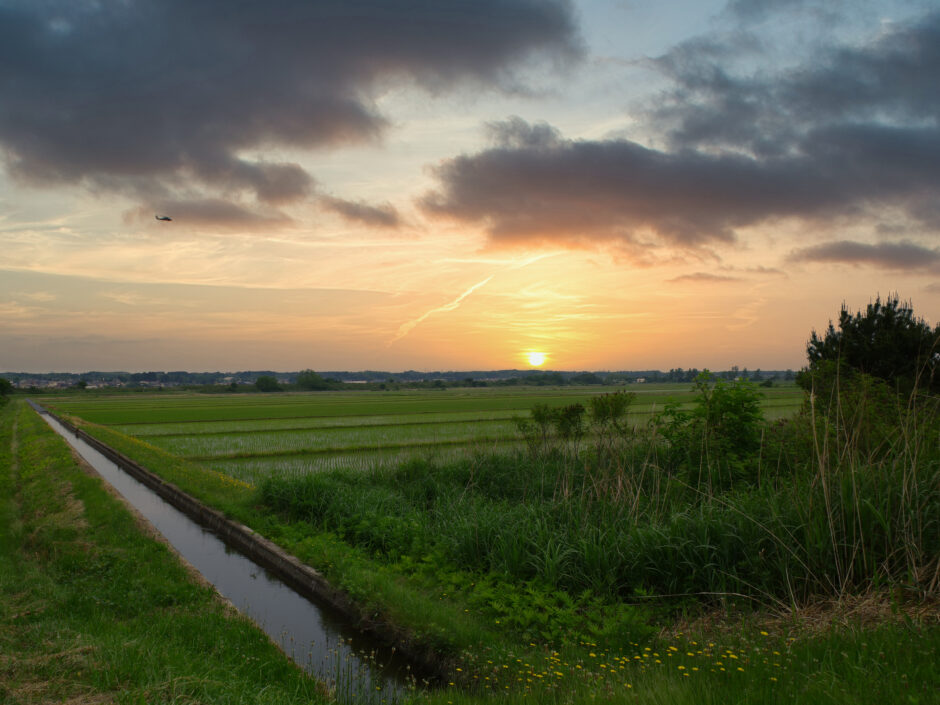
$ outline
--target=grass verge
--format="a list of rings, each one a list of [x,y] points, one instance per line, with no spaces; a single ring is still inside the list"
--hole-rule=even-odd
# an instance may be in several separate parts
[[[219,600],[210,588],[196,582],[165,545],[145,534],[129,511],[103,488],[101,481],[82,470],[63,441],[22,401],[0,407],[0,703],[81,702],[293,703],[326,702],[316,682],[293,665],[258,629]]]
[[[703,605],[684,601],[666,611],[637,606],[642,595],[637,592],[621,603],[557,588],[562,581],[507,579],[491,571],[462,569],[449,562],[427,540],[417,542],[422,551],[410,551],[416,524],[404,520],[381,527],[374,523],[396,518],[395,512],[375,502],[380,478],[332,478],[337,481],[322,496],[334,501],[357,485],[365,494],[360,518],[344,510],[345,526],[256,505],[259,498],[249,487],[105,428],[87,425],[85,429],[196,496],[258,530],[320,570],[359,602],[364,620],[384,621],[440,655],[451,671],[447,689],[416,697],[437,703],[484,702],[498,692],[504,702],[583,702],[599,698],[615,702],[672,703],[837,703],[928,703],[940,686],[935,667],[940,641],[936,606],[912,619],[906,603],[894,602],[889,592],[869,585],[882,609],[879,618],[868,623],[832,610],[818,630],[806,631],[805,611],[750,614],[726,628],[696,627],[676,636],[671,628],[682,609],[698,615]],[[399,470],[405,474],[428,471],[419,477],[395,476],[390,484],[429,508],[446,476],[461,469],[411,466]],[[474,466],[472,477],[461,479],[459,496],[506,489],[506,481],[487,483],[482,466]],[[572,487],[569,474],[562,474],[565,483],[547,482],[545,498],[556,498]],[[831,471],[848,481],[846,497],[854,496],[858,474],[845,468]],[[376,547],[363,537],[409,539],[398,547]],[[477,522],[467,536],[481,539],[480,504],[471,513]],[[777,478],[764,489],[797,487]],[[493,527],[508,526],[501,510],[494,515]],[[856,594],[860,581],[838,595],[841,600]],[[817,543],[827,551],[831,540],[827,529]],[[602,487],[593,474],[585,486],[595,492]],[[833,526],[835,514],[828,512],[823,528]],[[834,584],[849,585],[839,574],[833,570]],[[930,473],[937,471],[932,461],[922,468]],[[535,488],[526,486],[524,495],[530,499]],[[688,497],[676,497],[677,504],[688,504]],[[460,519],[448,504],[451,521]],[[840,496],[830,487],[830,502]],[[818,455],[817,464],[829,461]]]

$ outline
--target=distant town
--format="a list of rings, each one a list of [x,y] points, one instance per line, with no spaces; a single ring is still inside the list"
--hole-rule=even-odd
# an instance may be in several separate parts
[[[555,371],[529,370],[401,372],[371,371],[311,371],[282,372],[266,370],[227,372],[192,372],[184,371],[112,372],[92,371],[80,373],[53,372],[41,373],[0,372],[0,376],[18,390],[45,391],[75,389],[138,389],[143,390],[183,388],[209,392],[238,391],[273,391],[295,389],[316,390],[362,388],[378,389],[511,386],[619,385],[676,382],[692,382],[702,371],[696,368],[675,368],[670,370],[610,371]],[[734,366],[730,370],[712,371],[716,378],[727,380],[745,379],[768,386],[794,380],[794,370],[750,370]]]

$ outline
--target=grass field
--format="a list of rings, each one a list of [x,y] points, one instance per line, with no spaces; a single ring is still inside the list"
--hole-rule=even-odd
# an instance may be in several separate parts
[[[254,485],[272,473],[300,474],[335,468],[366,469],[403,462],[411,458],[452,458],[469,451],[510,450],[521,441],[514,419],[527,416],[534,405],[560,406],[578,403],[586,404],[591,397],[625,388],[578,387],[570,388],[457,389],[426,391],[374,392],[325,392],[310,394],[180,395],[114,396],[87,400],[80,397],[57,399],[54,405],[58,410],[110,428]],[[670,400],[688,403],[693,397],[689,384],[631,385],[637,396],[631,408],[630,423],[643,425]],[[803,397],[794,384],[763,389],[762,408],[767,419],[786,417],[798,409]]]
[[[766,390],[718,384],[691,392],[688,385],[639,386],[625,426],[604,422],[596,396],[612,389],[585,388],[203,396],[179,395],[55,398],[56,410],[79,417],[86,430],[201,499],[274,540],[347,592],[369,616],[396,626],[441,659],[450,687],[417,698],[436,703],[483,703],[499,692],[501,702],[780,703],[931,703],[940,683],[935,667],[940,639],[936,595],[940,538],[940,436],[935,402],[903,408],[887,389],[864,384],[843,391],[833,403],[809,399],[793,386]],[[524,435],[513,417],[535,422],[539,404],[557,409],[578,403],[589,409],[585,435],[566,435],[557,415],[547,438],[533,424]]]

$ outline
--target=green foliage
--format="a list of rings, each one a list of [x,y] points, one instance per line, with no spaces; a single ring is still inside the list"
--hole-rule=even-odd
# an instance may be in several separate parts
[[[837,331],[831,320],[822,338],[813,330],[807,349],[809,370],[801,375],[798,381],[807,390],[815,386],[818,390],[818,378],[815,374],[827,361],[884,380],[892,387],[906,395],[916,388],[940,393],[940,323],[933,329],[923,320],[914,316],[910,303],[902,302],[896,294],[882,302],[879,297],[867,306],[864,314],[860,311],[852,315],[843,304],[840,314]]]
[[[300,389],[314,391],[318,391],[334,389],[339,385],[333,380],[329,380],[323,377],[311,369],[307,369],[302,371],[297,375],[296,384]]]
[[[591,425],[595,435],[595,449],[599,456],[612,453],[617,442],[624,439],[628,433],[627,422],[627,414],[631,405],[636,397],[636,393],[618,392],[611,393],[595,396],[590,399],[590,411]]]
[[[274,392],[281,391],[281,386],[273,376],[263,375],[256,378],[255,385],[256,389],[261,392]]]
[[[624,433],[626,417],[630,406],[636,398],[636,393],[618,392],[595,396],[590,399],[591,420],[595,428],[604,431],[610,428],[620,434]]]
[[[547,404],[536,404],[530,410],[530,419],[515,418],[516,427],[525,440],[531,454],[542,455],[566,449],[570,453],[578,455],[581,441],[589,431],[584,421],[587,410],[583,404],[577,403],[559,407],[551,407]],[[627,433],[626,416],[636,394],[618,391],[613,393],[593,396],[588,399],[590,424],[590,430],[596,440],[598,452],[609,450],[613,442]]]
[[[751,484],[757,480],[763,425],[763,415],[760,403],[762,395],[753,383],[743,380],[736,380],[730,383],[717,380],[705,369],[696,379],[694,388],[697,393],[691,409],[683,409],[676,403],[668,403],[664,411],[652,421],[668,444],[666,451],[667,465],[669,472],[679,475],[691,486],[710,492],[728,490],[736,484]]]
[[[582,373],[576,374],[568,378],[568,383],[575,385],[601,385],[605,383],[604,379],[595,373],[591,372],[586,372]]]
[[[654,424],[633,429],[626,419],[632,395],[612,396],[597,402],[550,396],[530,398],[528,425],[535,453],[462,452],[455,460],[420,460],[365,469],[280,473],[258,468],[258,509],[311,533],[328,532],[367,554],[376,565],[425,565],[429,571],[459,571],[478,583],[485,577],[575,598],[587,593],[603,607],[649,601],[652,596],[685,595],[657,601],[674,606],[690,599],[711,601],[732,595],[766,604],[787,604],[893,582],[927,587],[937,560],[940,471],[940,441],[936,411],[880,404],[885,383],[875,380],[825,407],[815,397],[797,417],[766,424],[760,420],[760,397],[752,384],[703,378]],[[251,412],[270,402],[273,413],[267,424],[297,424],[297,409],[324,409],[311,438],[326,437],[322,423],[354,424],[372,402],[325,394],[322,402],[306,395],[252,402]],[[239,420],[244,402],[219,400],[216,438],[225,445],[265,433],[242,433],[261,422]],[[131,429],[179,436],[186,424],[152,424]],[[440,414],[454,408],[421,396],[422,410]],[[498,596],[478,610],[504,622]],[[598,612],[591,606],[574,632],[587,633]],[[404,437],[412,426],[389,424],[387,432]],[[542,616],[519,617],[527,624],[536,635]],[[202,407],[184,408],[177,417],[203,414],[205,402]],[[385,402],[394,414],[403,407],[394,399]],[[446,418],[451,426],[468,426],[455,416]],[[767,395],[780,399],[788,391],[773,389]],[[573,420],[570,434],[558,421]],[[594,443],[606,433],[601,453]],[[576,447],[581,428],[585,447]]]
[[[817,451],[824,454],[835,452],[846,445],[854,446],[867,457],[883,456],[893,450],[893,439],[897,434],[898,419],[908,417],[911,411],[884,379],[862,373],[833,361],[820,361],[812,372],[802,377],[812,385],[804,405],[804,413],[813,415],[818,443]],[[935,414],[937,400],[923,398],[919,405],[923,407],[921,415],[927,418]]]
[[[0,398],[7,396],[13,392],[14,388],[11,382],[4,378],[0,378]]]
[[[924,581],[938,561],[931,544],[940,545],[940,522],[930,518],[940,506],[940,467],[936,416],[921,416],[916,423],[896,415],[880,429],[866,424],[864,415],[843,419],[838,427],[810,410],[792,420],[765,426],[760,413],[760,395],[751,383],[714,381],[706,372],[696,382],[696,396],[689,410],[671,406],[658,420],[651,435],[627,433],[623,419],[631,397],[610,395],[590,404],[592,427],[598,436],[613,428],[606,453],[561,453],[565,418],[582,419],[583,410],[535,405],[526,423],[533,452],[511,456],[480,455],[449,463],[417,462],[373,472],[330,472],[296,478],[272,478],[259,485],[259,500],[266,506],[339,535],[387,561],[424,561],[479,576],[491,575],[572,595],[591,594],[610,605],[649,595],[689,595],[708,600],[717,595],[739,595],[770,604],[798,602],[816,594],[835,594],[879,580]],[[900,448],[918,444],[909,462],[898,462]],[[871,445],[893,448],[892,453],[870,454]],[[538,620],[523,611],[521,619],[530,626]],[[500,604],[491,604],[494,614],[502,614]]]
[[[592,441],[604,431],[590,399],[533,398],[541,407],[526,420],[533,429],[544,428],[547,451],[517,453],[465,452],[456,460],[421,459],[396,466],[279,474],[268,466],[253,498],[243,485],[242,521],[291,548],[361,602],[370,618],[378,613],[408,627],[413,640],[478,664],[481,682],[501,660],[488,646],[503,638],[555,648],[571,663],[568,650],[589,642],[624,650],[651,637],[656,617],[672,619],[676,610],[696,612],[700,603],[757,603],[781,609],[826,597],[841,597],[890,585],[909,594],[935,594],[940,540],[940,432],[936,410],[923,403],[907,410],[883,382],[859,375],[860,388],[837,387],[841,395],[822,405],[819,394],[794,418],[756,423],[748,386],[735,395],[736,382],[709,382],[676,401],[677,437],[699,438],[708,462],[726,468],[729,457],[747,460],[727,484],[692,474],[688,457],[662,436],[668,416],[649,426],[611,425],[610,442],[600,454]],[[731,700],[786,700],[791,692],[826,693],[818,679],[868,669],[887,673],[882,683],[896,683],[902,657],[892,652],[863,658],[859,644],[840,644],[808,654],[806,668],[785,685],[782,673],[741,651],[742,665],[753,675]],[[321,423],[358,423],[355,414],[369,408],[329,394],[290,397],[251,399],[253,413],[271,403],[270,429],[294,426],[299,409],[322,409],[341,400],[342,418],[321,410],[312,435],[325,436]],[[235,403],[216,408],[217,419],[198,428],[215,428],[225,443],[257,427]],[[584,406],[584,447],[576,453],[557,424],[561,407]],[[730,691],[703,670],[677,683],[700,682],[717,702]],[[400,618],[405,586],[423,585],[430,597],[412,604],[409,618]],[[131,427],[151,433],[186,433],[185,423]],[[650,693],[677,671],[663,659],[662,673],[650,673]],[[421,403],[436,416],[454,409],[425,397]],[[599,676],[598,663],[581,657],[587,678]],[[195,484],[197,478],[172,471],[173,482]],[[759,433],[737,435],[738,419]],[[602,693],[595,679],[581,701]],[[447,690],[438,701],[457,698],[472,698]],[[771,389],[767,397],[783,399],[787,390]],[[147,416],[139,407],[127,405],[137,420]],[[203,414],[195,406],[176,416]],[[777,690],[768,685],[771,675],[781,679]],[[401,413],[397,400],[387,400],[394,413]],[[143,453],[143,443],[121,449]],[[868,693],[864,684],[844,692]],[[159,460],[154,448],[144,464]],[[451,623],[437,619],[449,609]],[[330,553],[313,550],[329,542]],[[147,413],[173,415],[156,407]],[[404,434],[405,424],[388,430]]]

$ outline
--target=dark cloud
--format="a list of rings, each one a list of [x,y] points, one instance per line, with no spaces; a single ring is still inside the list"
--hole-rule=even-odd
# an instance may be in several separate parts
[[[513,116],[506,120],[488,123],[485,127],[491,142],[502,148],[553,148],[559,146],[562,141],[560,131],[545,122],[530,124],[518,116]]]
[[[906,241],[891,243],[869,244],[843,240],[818,245],[797,250],[790,255],[789,260],[797,262],[812,262],[856,264],[870,265],[882,268],[900,270],[940,270],[940,249],[932,249]]]
[[[11,173],[36,183],[83,183],[95,188],[127,191],[144,198],[177,194],[181,184],[207,189],[219,197],[245,191],[264,204],[286,203],[311,192],[312,178],[297,164],[260,162],[246,155],[273,146],[308,148],[378,139],[387,123],[370,99],[381,82],[404,77],[437,92],[465,82],[510,86],[512,69],[538,54],[563,62],[581,52],[569,0],[398,0],[280,0],[276,3],[221,0],[104,0],[97,2],[13,0],[0,4],[0,145]]]
[[[798,164],[786,159],[770,166],[747,156],[729,154],[716,156],[694,152],[666,153],[624,141],[557,141],[552,146],[495,147],[473,156],[463,156],[447,161],[435,170],[443,188],[422,198],[421,204],[428,212],[486,224],[493,238],[507,240],[526,238],[567,239],[582,236],[631,239],[635,233],[652,230],[671,243],[693,246],[716,240],[732,241],[734,228],[747,225],[774,214],[785,215],[797,208],[819,208],[825,204],[814,184],[808,183]]]
[[[654,149],[626,140],[580,141],[563,139],[550,125],[531,126],[517,118],[488,128],[496,141],[490,149],[446,161],[435,169],[441,186],[420,200],[427,212],[484,225],[494,242],[550,240],[582,243],[586,240],[648,241],[650,232],[666,243],[694,248],[716,241],[734,241],[738,229],[780,218],[802,218],[811,221],[875,216],[887,207],[930,228],[940,227],[940,212],[935,205],[940,186],[940,92],[935,81],[940,72],[940,15],[939,11],[907,26],[898,26],[868,44],[824,51],[819,60],[782,74],[737,78],[726,70],[722,47],[706,40],[688,43],[659,62],[679,86],[653,115],[670,136],[665,149]]]
[[[858,45],[820,48],[803,64],[782,72],[739,75],[731,71],[727,56],[715,55],[714,42],[698,40],[686,43],[656,60],[655,65],[675,82],[675,86],[651,117],[667,127],[673,148],[724,147],[749,150],[755,154],[787,154],[810,148],[804,142],[821,130],[851,125],[883,125],[898,128],[936,126],[940,107],[940,95],[934,78],[940,70],[940,12],[933,12],[912,23],[894,26],[873,41]]]
[[[401,219],[396,209],[388,203],[375,206],[360,202],[355,202],[328,196],[319,197],[319,203],[325,208],[340,215],[347,220],[356,221],[372,227],[395,228],[401,226]]]

